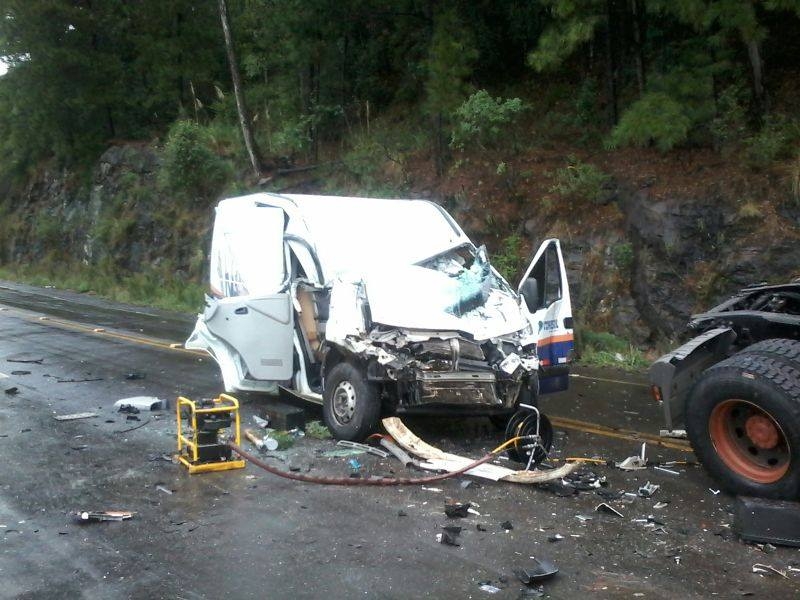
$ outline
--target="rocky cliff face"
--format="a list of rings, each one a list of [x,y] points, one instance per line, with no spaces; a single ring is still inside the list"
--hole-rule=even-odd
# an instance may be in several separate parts
[[[81,179],[66,171],[42,170],[21,189],[11,190],[2,204],[4,215],[0,239],[0,264],[26,264],[68,269],[77,264],[107,271],[109,275],[122,277],[155,268],[187,280],[200,277],[204,264],[203,258],[209,226],[210,209],[207,204],[181,205],[162,195],[156,182],[159,163],[157,152],[145,145],[112,146],[102,155],[89,175]]]
[[[761,281],[783,281],[800,275],[800,209],[793,203],[743,202],[711,186],[707,190],[654,191],[649,180],[630,183],[619,177],[607,197],[598,203],[575,203],[567,205],[519,200],[523,193],[500,185],[492,203],[478,172],[470,182],[462,172],[458,190],[473,189],[477,192],[452,194],[454,180],[427,186],[424,196],[442,201],[473,238],[498,252],[505,235],[520,233],[532,248],[546,237],[560,237],[565,254],[577,323],[599,331],[609,331],[643,345],[677,337],[692,313],[706,308],[742,286]],[[148,145],[127,145],[108,148],[85,181],[63,171],[43,170],[23,188],[7,191],[0,226],[0,264],[44,265],[67,269],[76,262],[120,277],[149,270],[170,281],[203,283],[214,201],[186,202],[163,196],[157,184],[159,157]]]

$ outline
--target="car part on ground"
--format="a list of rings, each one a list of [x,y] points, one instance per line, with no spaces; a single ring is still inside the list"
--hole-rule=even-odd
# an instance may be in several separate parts
[[[668,430],[685,421],[688,436],[698,457],[711,474],[718,478],[724,488],[733,493],[792,500],[800,497],[800,340],[800,282],[747,288],[705,313],[693,316],[688,329],[700,334],[682,346],[658,359],[651,367],[650,374],[653,396],[663,404]]]

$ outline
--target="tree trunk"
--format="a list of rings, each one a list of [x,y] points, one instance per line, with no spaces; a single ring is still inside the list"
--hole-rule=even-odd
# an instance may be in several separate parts
[[[616,125],[618,120],[618,109],[617,72],[618,68],[615,48],[616,42],[615,38],[616,32],[616,27],[615,4],[614,0],[607,0],[606,54],[607,70],[606,79],[609,107],[609,121],[612,126]]]
[[[635,47],[635,52],[634,56],[637,80],[638,93],[641,97],[644,93],[646,84],[646,80],[644,60],[644,49],[643,51],[645,30],[644,23],[644,8],[640,0],[631,0],[631,4],[633,32]]]
[[[768,111],[768,100],[763,80],[763,63],[760,52],[760,45],[757,41],[745,39],[751,68],[754,98],[758,114],[763,117]]]
[[[218,0],[219,13],[225,40],[226,51],[230,69],[239,119],[246,149],[254,174],[257,178],[261,177],[261,164],[257,147],[253,135],[249,116],[243,95],[241,79],[236,58],[228,17],[226,0]]]

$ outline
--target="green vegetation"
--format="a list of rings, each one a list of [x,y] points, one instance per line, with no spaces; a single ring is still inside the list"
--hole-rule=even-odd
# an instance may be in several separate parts
[[[642,147],[653,145],[663,152],[668,151],[687,140],[692,124],[690,119],[684,112],[681,104],[666,94],[658,92],[645,95],[633,104],[624,114],[619,123],[613,130],[609,139],[609,147],[614,148],[627,145]]]
[[[601,202],[608,194],[604,187],[610,182],[610,177],[594,165],[582,162],[575,157],[570,156],[566,167],[556,171],[554,179],[555,182],[550,191],[559,195],[566,199],[574,202],[587,201],[595,203]]]
[[[503,240],[499,251],[491,256],[490,261],[494,267],[512,286],[516,285],[516,281],[523,273],[519,272],[523,269],[523,257],[521,252],[522,238],[520,235],[515,233],[507,237]]]
[[[476,145],[481,148],[496,148],[502,144],[514,146],[509,138],[513,138],[513,128],[525,107],[519,97],[505,100],[498,98],[492,98],[486,90],[479,90],[464,101],[454,113],[454,119],[455,124],[450,143],[451,147],[463,150],[470,145]]]
[[[631,371],[643,370],[649,367],[651,361],[647,359],[642,351],[623,339],[610,333],[604,332],[595,332],[585,329],[576,331],[576,348],[578,356],[578,364],[589,366],[615,367]]]
[[[214,197],[232,177],[232,170],[229,164],[211,149],[214,140],[208,131],[193,121],[180,120],[175,122],[169,130],[163,152],[163,163],[159,174],[161,183],[165,190],[190,199],[201,197]]]

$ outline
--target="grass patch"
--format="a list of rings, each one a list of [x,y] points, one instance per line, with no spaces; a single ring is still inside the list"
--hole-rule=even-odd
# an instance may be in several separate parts
[[[576,343],[578,356],[577,364],[585,366],[614,367],[630,371],[642,371],[650,366],[651,361],[646,358],[644,352],[626,340],[607,332],[594,332],[590,330],[578,330],[576,337]]]

